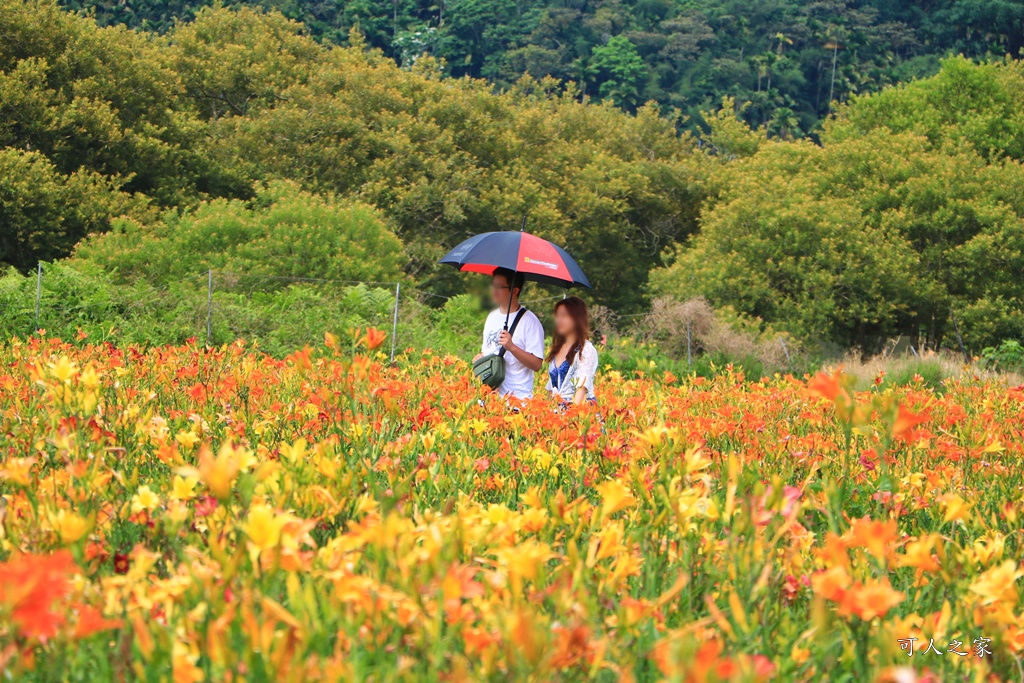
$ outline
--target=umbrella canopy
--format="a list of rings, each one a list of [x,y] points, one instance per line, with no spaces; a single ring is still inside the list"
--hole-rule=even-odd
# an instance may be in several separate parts
[[[593,288],[576,261],[562,248],[534,235],[518,231],[484,232],[465,240],[443,257],[438,263],[454,265],[462,271],[492,275],[497,268],[504,268],[523,274],[527,280],[563,287],[581,286]]]

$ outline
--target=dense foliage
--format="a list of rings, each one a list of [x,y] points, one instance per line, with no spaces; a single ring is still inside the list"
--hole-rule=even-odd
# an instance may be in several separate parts
[[[417,353],[388,368],[379,353],[387,334],[365,329],[277,360],[242,345],[122,348],[35,338],[0,349],[0,501],[0,671],[19,681],[173,680],[332,681],[523,680],[932,682],[1017,680],[1024,638],[1021,598],[1022,391],[972,380],[950,383],[941,394],[916,385],[852,393],[838,376],[748,381],[738,374],[684,381],[662,372],[633,380],[607,373],[599,384],[600,405],[559,414],[542,398],[513,413],[452,358]]]
[[[404,263],[401,242],[388,230],[374,210],[364,205],[339,204],[331,199],[298,191],[293,185],[280,182],[259,190],[252,201],[215,200],[183,214],[168,212],[160,222],[144,225],[130,219],[116,221],[111,232],[91,238],[79,247],[77,256],[126,281],[142,280],[159,286],[213,269],[255,279],[278,278],[394,282],[400,280]]]
[[[0,339],[26,338],[35,332],[47,336],[123,345],[182,344],[195,339],[215,345],[241,339],[280,359],[302,347],[321,342],[325,332],[340,334],[370,325],[390,328],[394,324],[395,286],[350,285],[343,282],[312,283],[282,278],[213,271],[151,285],[144,280],[132,281],[77,264],[44,264],[40,280],[13,272],[0,276]],[[400,301],[397,343],[403,348],[445,348],[469,358],[479,347],[478,333],[469,331],[479,322],[480,308],[465,297],[457,297],[442,308],[432,308],[421,303],[416,292],[407,289]]]
[[[99,30],[94,23],[60,11],[46,0],[3,0],[0,4],[0,145],[41,153],[52,163],[54,172],[67,176],[83,168],[117,181],[125,192],[142,194],[161,205],[175,205],[194,197],[199,193],[227,191],[217,169],[209,164],[197,140],[204,135],[196,120],[179,106],[180,80],[145,35],[119,28]]]
[[[719,175],[721,190],[703,211],[700,234],[678,252],[675,264],[653,276],[655,290],[683,297],[699,294],[792,332],[795,336],[876,351],[886,340],[902,335],[930,348],[965,346],[978,350],[1001,339],[1024,337],[1024,171],[1019,106],[1024,88],[1024,69],[1019,62],[975,66],[963,60],[950,60],[937,77],[857,101],[825,128],[821,145],[754,139],[747,156],[725,166]]]
[[[0,149],[0,262],[26,270],[40,261],[66,256],[80,240],[90,233],[105,229],[109,224],[110,216],[133,211],[140,207],[140,202],[119,190],[119,183],[111,181],[96,173],[82,169],[62,175],[42,153],[8,147]]]
[[[596,284],[593,300],[626,315],[644,312],[654,295],[682,302],[701,295],[743,327],[789,338],[815,354],[854,347],[869,352],[898,336],[918,347],[974,352],[1024,335],[1024,173],[1024,74],[1018,62],[951,59],[931,78],[853,98],[809,139],[790,140],[775,126],[749,126],[765,119],[756,93],[713,87],[740,95],[706,114],[707,131],[684,133],[676,116],[653,104],[627,114],[612,103],[584,103],[579,95],[597,91],[620,102],[626,93],[618,79],[654,73],[624,30],[592,46],[593,65],[616,78],[573,85],[526,76],[497,94],[488,81],[452,78],[452,67],[428,55],[403,68],[374,48],[373,30],[351,33],[349,47],[323,45],[286,17],[249,8],[203,8],[162,35],[107,27],[58,9],[53,0],[0,0],[0,261],[27,274],[37,263],[66,257],[79,245],[70,282],[98,278],[123,291],[169,292],[174,281],[212,270],[241,277],[217,287],[217,297],[235,291],[277,297],[287,278],[408,282],[442,297],[463,293],[468,277],[434,265],[437,257],[470,233],[525,227],[568,248]],[[984,49],[935,28],[954,10],[939,3],[928,20],[910,10],[897,16],[859,5],[857,13],[925,29],[932,46],[948,39],[973,54],[1013,42],[1013,3],[1005,3],[1004,32],[988,34]],[[761,76],[777,89],[798,42],[774,38],[778,60]],[[239,316],[233,327],[264,339],[269,305]],[[839,5],[780,3],[756,10],[778,18],[793,10],[843,14]],[[8,291],[30,292],[34,283],[9,275]],[[7,312],[6,328],[27,333],[20,313]],[[181,342],[179,330],[152,337]],[[995,3],[968,3],[979,12]],[[523,20],[538,13],[523,4]]]
[[[112,186],[152,206],[188,207],[212,195],[248,199],[260,183],[288,177],[307,190],[352,198],[379,207],[407,247],[407,271],[444,293],[458,286],[450,273],[447,287],[432,266],[437,257],[464,237],[484,229],[517,229],[526,216],[530,228],[567,246],[592,276],[604,301],[621,308],[640,305],[647,271],[665,246],[693,231],[702,178],[691,138],[678,136],[673,123],[652,107],[630,117],[611,106],[586,106],[570,94],[553,93],[554,83],[525,82],[512,92],[495,97],[485,82],[441,79],[428,62],[414,74],[362,46],[328,49],[300,34],[301,27],[277,15],[207,9],[162,41],[120,29],[98,29],[93,22],[63,13],[47,0],[0,0],[0,28],[11,37],[0,50],[0,91],[1,133],[3,146],[38,150],[49,158],[62,184],[78,169],[103,175]],[[36,259],[57,256],[85,232],[106,227],[91,223],[64,243],[46,249],[27,239],[0,254],[1,260],[27,270]],[[614,272],[604,265],[607,252],[622,256]],[[46,195],[50,212],[60,210],[56,191]],[[53,229],[42,220],[27,231]]]
[[[920,0],[896,3],[883,0],[587,0],[361,0],[339,3],[286,0],[233,0],[228,6],[248,5],[277,10],[305,24],[313,35],[329,42],[346,43],[351,28],[358,28],[372,45],[407,66],[426,53],[445,60],[448,74],[486,78],[499,87],[510,87],[525,72],[539,79],[548,76],[579,83],[583,93],[632,108],[650,99],[679,108],[694,117],[725,95],[753,103],[743,114],[751,125],[767,125],[772,132],[786,137],[810,131],[831,110],[833,101],[934,72],[939,58],[958,53],[973,57],[1017,55],[1024,44],[1024,4],[1018,0]],[[120,23],[160,31],[173,30],[175,18],[190,20],[213,0],[153,1],[61,0],[66,7],[92,11],[102,24]]]

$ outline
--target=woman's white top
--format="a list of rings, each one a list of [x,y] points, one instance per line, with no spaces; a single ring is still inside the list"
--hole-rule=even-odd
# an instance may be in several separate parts
[[[550,362],[547,390],[565,402],[571,403],[574,399],[577,390],[583,386],[586,390],[588,400],[595,400],[594,381],[599,363],[598,354],[592,342],[586,341],[581,352],[574,358],[567,371],[563,374],[562,369],[554,360]]]

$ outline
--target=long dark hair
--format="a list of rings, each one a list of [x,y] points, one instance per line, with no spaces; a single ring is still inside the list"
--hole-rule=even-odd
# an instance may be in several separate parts
[[[563,307],[572,318],[576,328],[576,340],[574,346],[569,351],[566,357],[571,364],[582,350],[590,335],[589,315],[586,303],[579,297],[573,296],[558,301],[554,307],[555,315]],[[553,336],[553,343],[546,359],[549,362],[555,359],[567,341],[555,329]]]

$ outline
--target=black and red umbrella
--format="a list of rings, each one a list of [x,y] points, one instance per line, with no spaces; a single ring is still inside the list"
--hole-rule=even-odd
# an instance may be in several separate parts
[[[462,242],[441,259],[439,263],[453,265],[465,272],[473,272],[491,275],[500,267],[523,274],[526,280],[568,288],[574,286],[593,288],[582,270],[572,257],[562,248],[548,241],[531,234],[520,231],[502,231],[478,234]]]

